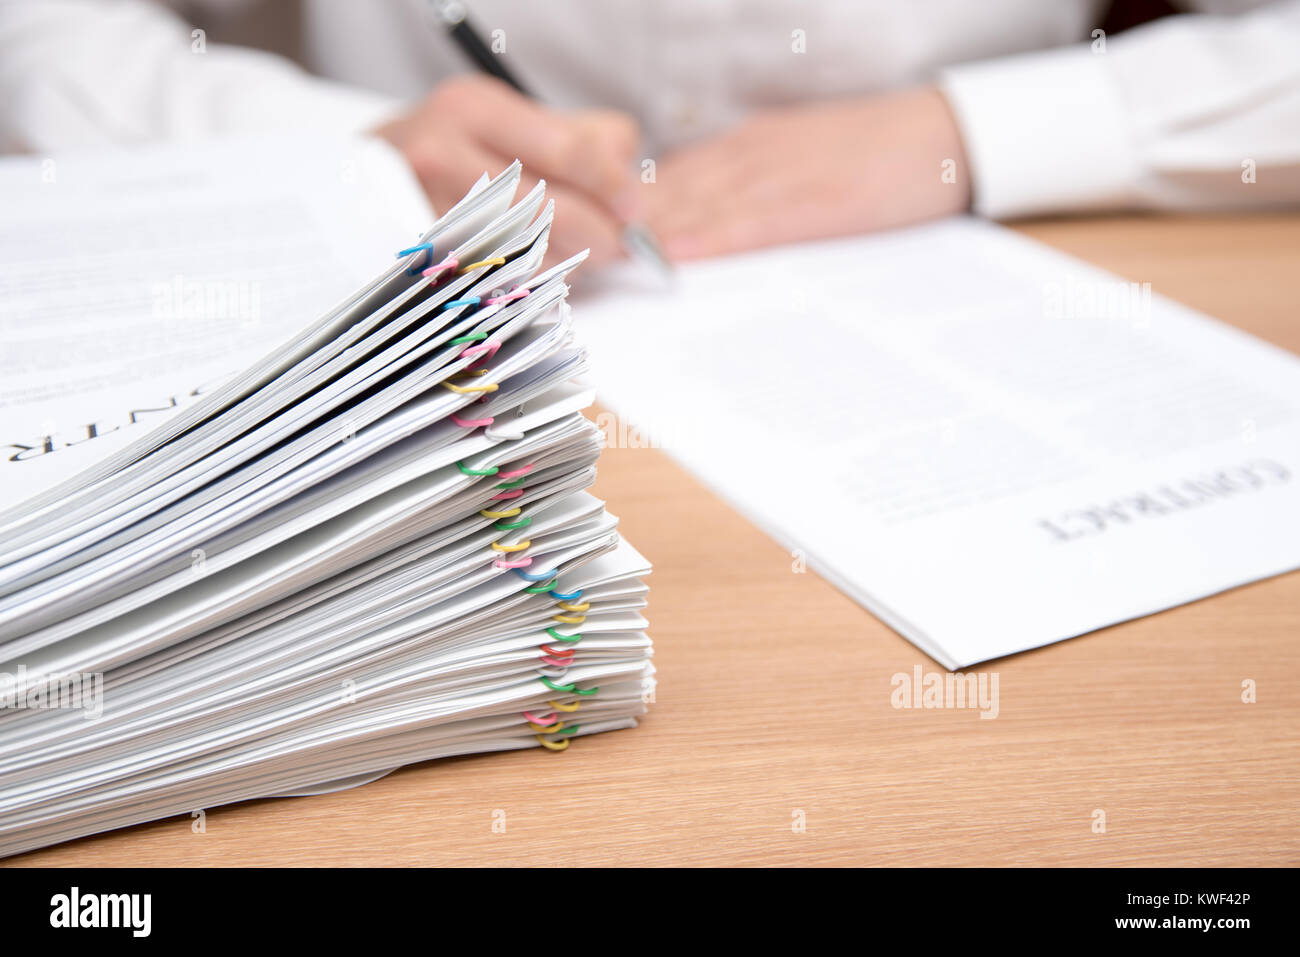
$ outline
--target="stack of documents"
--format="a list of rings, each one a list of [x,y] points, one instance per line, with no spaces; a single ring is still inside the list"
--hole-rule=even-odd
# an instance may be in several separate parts
[[[647,562],[621,538],[603,503],[588,494],[602,443],[600,433],[581,413],[593,395],[576,381],[587,359],[571,335],[565,278],[582,257],[541,270],[552,215],[542,184],[512,206],[521,174],[517,163],[495,179],[481,181],[387,271],[261,360],[219,385],[126,418],[159,423],[144,429],[87,424],[8,447],[0,529],[0,853],[13,853],[82,835],[243,799],[318,791],[365,782],[403,764],[456,754],[527,747],[563,750],[575,736],[634,725],[653,689],[650,643],[644,632]]]

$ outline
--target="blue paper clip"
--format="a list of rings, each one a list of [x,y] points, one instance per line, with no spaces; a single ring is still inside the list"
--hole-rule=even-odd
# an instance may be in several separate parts
[[[400,251],[396,254],[396,258],[400,258],[416,253],[414,252],[425,251],[425,260],[421,265],[414,268],[408,268],[404,271],[409,275],[417,275],[425,268],[432,264],[434,249],[432,242],[425,242]]]
[[[549,571],[540,573],[530,573],[526,572],[521,569],[515,569],[516,574],[528,581],[542,581],[555,576],[558,574],[558,569],[553,569]]]

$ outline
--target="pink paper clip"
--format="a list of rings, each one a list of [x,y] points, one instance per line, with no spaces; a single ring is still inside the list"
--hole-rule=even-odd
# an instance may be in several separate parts
[[[520,468],[506,471],[506,470],[498,471],[494,478],[505,480],[512,479],[526,474],[532,471],[534,467],[534,463],[530,463]]]
[[[502,296],[492,297],[485,300],[484,305],[492,305],[515,300],[523,298],[530,294],[531,290],[526,288],[521,289],[516,289]]]
[[[522,495],[524,490],[520,488],[499,493],[491,497],[490,500],[493,501],[507,500],[519,497]]]
[[[427,278],[431,278],[446,270],[455,270],[459,265],[459,259],[449,256],[440,263],[434,265],[422,270],[421,275]]]
[[[496,559],[493,563],[495,567],[503,569],[515,569],[527,567],[532,563],[532,557],[528,557],[516,560]]]
[[[490,417],[479,419],[463,419],[454,413],[450,415],[451,420],[457,425],[464,428],[471,428],[492,426],[495,417]]]
[[[535,724],[545,726],[554,724],[559,721],[558,714],[554,712],[547,716],[536,716],[530,711],[523,711],[522,716],[529,721]]]
[[[566,659],[561,660],[546,656],[540,656],[542,661],[550,665],[560,668],[567,668],[573,663],[571,657]]]
[[[458,354],[458,358],[464,358],[475,355],[480,356],[479,362],[489,359],[500,349],[501,345],[500,341],[492,341],[468,346]]]

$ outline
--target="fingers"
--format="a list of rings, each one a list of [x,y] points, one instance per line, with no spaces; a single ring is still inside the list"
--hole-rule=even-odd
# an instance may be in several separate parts
[[[569,117],[573,130],[572,137],[567,147],[574,155],[568,166],[571,175],[563,178],[555,176],[556,181],[563,181],[598,198],[626,220],[635,220],[643,215],[640,184],[634,172],[640,143],[640,132],[635,122],[624,114],[613,111],[583,111]]]
[[[547,265],[553,264],[585,249],[591,249],[588,262],[593,265],[603,265],[623,257],[621,239],[622,225],[605,208],[594,203],[585,195],[565,186],[551,186],[548,182],[548,191],[555,201],[555,217],[550,236],[547,259]]]
[[[674,259],[687,259],[716,254],[731,249],[740,239],[733,233],[741,229],[737,222],[747,218],[747,179],[736,151],[707,144],[678,154],[660,162],[656,182],[649,192],[649,223],[670,257]]]
[[[612,208],[623,203],[636,182],[632,171],[639,145],[639,129],[630,116],[614,111],[589,111],[565,113],[547,109],[492,77],[468,75],[443,82],[431,95],[425,106],[433,116],[453,122],[490,150],[507,158],[519,158],[527,169],[553,183],[567,185]]]
[[[555,211],[548,240],[547,253],[544,259],[544,267],[548,267],[584,250],[589,250],[588,264],[597,265],[612,262],[624,256],[621,235],[623,226],[608,210],[568,187],[555,185],[547,182],[547,196],[555,202]],[[525,173],[521,177],[519,193],[523,195],[536,186],[539,178]]]
[[[444,212],[457,202],[478,177],[485,172],[493,174],[508,165],[508,161],[483,147],[476,141],[453,128],[425,128],[422,135],[410,139],[399,147],[427,193],[435,209]]]
[[[545,177],[556,208],[546,260],[552,263],[588,248],[594,265],[622,258],[621,223],[613,208],[636,209],[640,184],[631,173],[639,136],[634,123],[619,113],[593,111],[566,115],[546,110],[492,78],[474,76],[442,83],[416,110],[375,131],[400,149],[438,210],[448,210],[483,172],[496,173],[517,156],[524,162],[523,193]]]
[[[671,259],[690,259],[720,255],[782,243],[801,241],[844,232],[834,211],[846,202],[829,191],[825,185],[797,175],[782,176],[777,173],[754,173],[747,162],[727,162],[706,157],[696,176],[694,168],[669,171],[664,190],[656,194],[649,221]]]

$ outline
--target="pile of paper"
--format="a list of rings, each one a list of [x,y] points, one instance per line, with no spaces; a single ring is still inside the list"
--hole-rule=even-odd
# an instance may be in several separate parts
[[[643,631],[647,562],[619,538],[615,519],[589,494],[602,437],[581,412],[593,395],[575,381],[587,359],[570,334],[565,278],[581,257],[540,272],[552,213],[541,186],[511,206],[521,175],[517,164],[490,182],[484,179],[389,270],[276,352],[82,472],[0,512],[0,853],[12,853],[85,834],[242,799],[323,790],[362,782],[407,763],[456,754],[526,747],[564,748],[574,736],[635,725],[653,688],[650,642]]]

